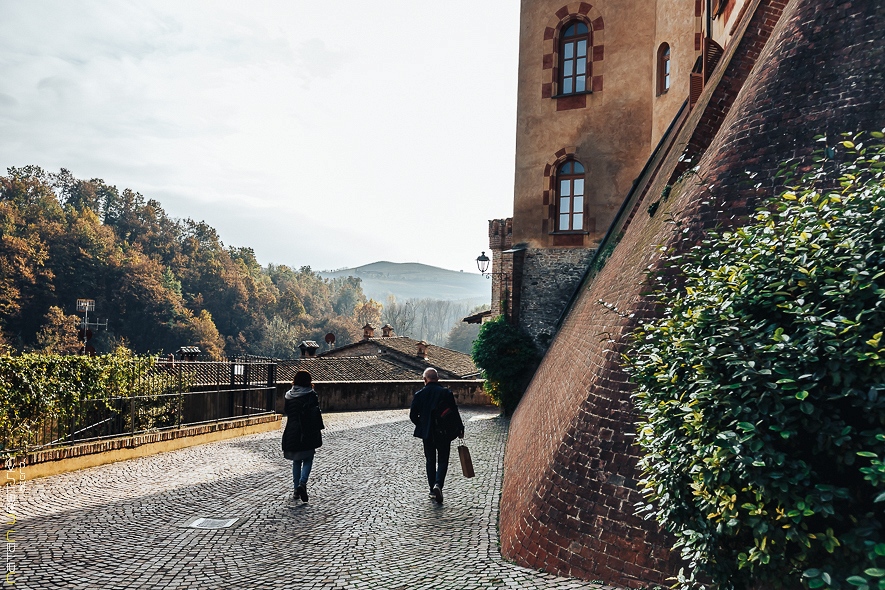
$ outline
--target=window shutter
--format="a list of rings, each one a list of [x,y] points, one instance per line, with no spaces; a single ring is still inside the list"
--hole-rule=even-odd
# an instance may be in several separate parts
[[[699,56],[694,66],[690,75],[690,85],[689,108],[692,109],[699,99],[704,87],[703,66],[702,57]]]
[[[724,52],[723,48],[717,43],[713,39],[707,38],[705,43],[704,60],[704,82],[708,81],[711,74],[722,57]]]

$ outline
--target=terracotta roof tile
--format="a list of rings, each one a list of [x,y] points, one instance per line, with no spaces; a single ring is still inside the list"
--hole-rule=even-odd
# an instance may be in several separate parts
[[[319,354],[317,358],[340,358],[340,355],[357,355],[368,349],[372,349],[372,356],[377,356],[399,365],[417,370],[420,375],[424,368],[432,367],[450,375],[454,378],[474,378],[481,372],[474,364],[470,355],[435,345],[427,344],[427,359],[417,356],[417,345],[419,341],[408,337],[400,336],[370,338]]]
[[[306,370],[311,374],[313,381],[416,380],[422,380],[421,371],[400,366],[376,356],[355,356],[351,357],[317,357],[296,359],[279,362],[277,366],[277,382],[291,381],[297,371]]]

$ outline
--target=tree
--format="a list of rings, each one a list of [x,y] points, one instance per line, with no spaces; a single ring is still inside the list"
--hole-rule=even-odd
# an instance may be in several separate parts
[[[295,328],[277,315],[270,320],[264,323],[262,338],[257,347],[253,349],[256,354],[273,358],[287,359],[298,356],[296,352],[299,343],[298,334]]]
[[[483,370],[483,376],[486,380],[484,387],[494,402],[503,408],[505,414],[511,414],[516,408],[539,362],[537,351],[530,337],[523,331],[509,324],[504,316],[499,316],[481,325],[477,339],[474,342],[472,356],[475,364]]]
[[[44,323],[37,336],[38,352],[46,354],[77,354],[83,345],[78,338],[78,331],[80,327],[80,318],[76,315],[66,315],[59,307],[51,306],[44,319]]]
[[[446,338],[445,345],[448,348],[470,354],[472,351],[473,343],[478,336],[482,324],[469,324],[459,320],[453,325]],[[467,312],[467,315],[471,315],[487,309],[487,306],[478,306]]]
[[[624,361],[637,387],[635,402],[641,416],[638,431],[646,506],[640,512],[656,519],[675,536],[690,571],[679,579],[680,588],[704,587],[710,578],[719,589],[772,588],[885,588],[885,273],[885,149],[880,132],[869,147],[846,138],[839,162],[834,149],[822,153],[802,177],[786,176],[786,191],[765,204],[748,224],[731,231],[712,231],[689,251],[674,253],[657,277],[662,316],[642,324]],[[808,169],[808,162],[796,162],[789,169]]]
[[[371,298],[367,301],[356,305],[353,312],[353,315],[357,322],[362,326],[368,323],[377,326],[381,319],[382,313],[382,305]]]
[[[222,359],[224,355],[225,342],[215,325],[210,312],[204,309],[195,317],[188,318],[186,324],[190,337],[189,344],[198,346],[203,353],[214,359]]]
[[[361,279],[357,277],[338,277],[332,279],[329,284],[332,295],[332,306],[335,313],[340,316],[348,316],[352,315],[357,304],[367,301],[361,286]]]
[[[382,322],[389,324],[392,326],[396,334],[403,336],[411,336],[414,332],[416,321],[416,310],[413,300],[407,300],[403,303],[397,302],[395,296],[390,294],[383,309],[382,318]]]

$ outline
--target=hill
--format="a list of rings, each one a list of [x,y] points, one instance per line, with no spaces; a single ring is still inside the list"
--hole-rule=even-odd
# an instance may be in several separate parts
[[[381,261],[354,268],[318,272],[322,277],[329,278],[347,276],[353,276],[361,279],[363,292],[369,297],[383,303],[390,293],[399,301],[426,298],[465,302],[471,305],[478,305],[490,302],[491,292],[490,282],[479,274],[448,270],[418,263],[397,263]]]

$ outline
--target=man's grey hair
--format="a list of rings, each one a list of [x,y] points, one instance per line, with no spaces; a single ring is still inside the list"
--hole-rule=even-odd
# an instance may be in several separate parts
[[[438,378],[438,373],[436,369],[431,367],[429,367],[424,370],[423,375],[424,378],[430,381],[438,381],[439,377]]]

